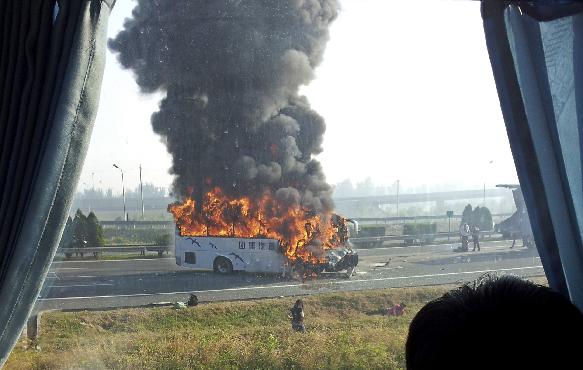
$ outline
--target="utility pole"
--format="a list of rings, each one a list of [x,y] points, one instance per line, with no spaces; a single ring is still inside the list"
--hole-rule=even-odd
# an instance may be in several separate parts
[[[451,219],[453,216],[454,212],[450,210],[449,209],[446,213],[446,215],[448,219],[448,243],[450,242],[451,226]]]
[[[142,222],[144,219],[144,203],[143,194],[142,175],[142,167],[140,163],[139,168],[139,172],[140,188],[141,206],[142,218]]]
[[[486,174],[485,172],[485,176],[487,179],[490,172],[491,166],[493,164],[494,160],[490,160],[487,165]],[[485,207],[486,203],[485,204],[486,194],[486,181],[484,181],[483,186],[483,205],[481,206]]]
[[[128,221],[128,219],[126,211],[126,205],[125,192],[124,179],[124,175],[123,171],[120,167],[115,164],[112,166],[120,170],[121,174],[122,184],[122,189],[123,205],[123,209],[124,215],[123,217],[126,222]]]
[[[397,184],[396,199],[396,212],[398,218],[399,216],[399,192],[400,180],[397,180]]]

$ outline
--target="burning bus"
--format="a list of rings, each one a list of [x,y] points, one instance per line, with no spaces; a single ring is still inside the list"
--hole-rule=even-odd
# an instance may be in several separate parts
[[[314,214],[300,207],[284,207],[268,194],[258,201],[251,202],[249,198],[243,197],[234,199],[226,196],[216,188],[206,193],[201,207],[197,211],[196,202],[190,198],[181,203],[170,204],[169,211],[173,214],[176,224],[175,252],[177,265],[189,268],[214,271],[221,274],[227,274],[236,271],[259,273],[299,274],[301,276],[316,276],[323,272],[335,272],[346,271],[349,277],[353,274],[358,263],[358,255],[351,248],[347,223],[355,222],[333,214]]]
[[[322,62],[331,24],[337,17],[337,0],[313,1],[227,1],[183,2],[178,7],[171,1],[156,3],[141,1],[118,35],[108,42],[110,49],[117,54],[122,67],[133,71],[141,91],[145,93],[162,92],[158,110],[151,115],[152,129],[160,135],[172,159],[173,193],[181,202],[169,206],[177,225],[177,249],[183,249],[178,261],[181,265],[198,268],[204,263],[205,268],[221,271],[252,269],[258,271],[275,269],[276,260],[309,274],[356,265],[357,257],[350,249],[344,219],[333,214],[332,187],[327,183],[323,168],[316,157],[322,152],[326,123],[300,90],[314,79],[316,67]],[[272,243],[276,243],[276,249],[250,250],[249,243]],[[252,266],[251,260],[267,261],[276,253],[271,266]]]
[[[339,266],[355,265],[356,259],[343,232],[345,220],[333,214],[332,187],[327,183],[323,168],[316,156],[322,153],[326,121],[311,106],[309,100],[300,90],[314,79],[317,66],[322,62],[331,24],[337,18],[338,8],[336,0],[313,1],[229,1],[183,2],[177,7],[172,1],[156,2],[140,1],[121,32],[108,43],[122,66],[133,71],[142,93],[162,92],[158,110],[151,115],[152,129],[160,135],[172,159],[173,193],[181,202],[169,206],[178,227],[177,246],[184,249],[179,261],[181,265],[199,267],[204,260],[207,268],[223,271],[252,268],[259,271],[267,267],[255,267],[241,254],[240,241],[251,259],[268,260],[266,256],[277,251],[280,259],[297,270],[335,269]],[[249,243],[275,243],[275,250],[249,250]]]

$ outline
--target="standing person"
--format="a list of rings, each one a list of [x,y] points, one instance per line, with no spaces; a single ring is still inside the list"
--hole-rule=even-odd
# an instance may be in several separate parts
[[[511,245],[510,249],[514,248],[516,241],[517,237],[517,233],[512,232],[511,234],[512,236],[513,241],[512,243],[512,247]],[[523,243],[524,245],[524,242]]]
[[[470,233],[471,235],[470,229],[468,224],[464,222],[460,227],[460,233],[462,244],[460,252],[461,251],[466,252],[468,251],[469,239]]]
[[[474,225],[472,228],[473,249],[473,251],[475,251],[477,246],[478,251],[480,251],[479,237],[479,233],[480,229],[479,230],[478,226]]]
[[[298,299],[290,310],[290,314],[287,315],[291,319],[292,329],[303,333],[305,332],[304,319],[304,305],[302,300]]]

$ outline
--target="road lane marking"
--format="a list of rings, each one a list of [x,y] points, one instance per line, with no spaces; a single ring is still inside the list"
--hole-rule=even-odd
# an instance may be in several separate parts
[[[76,297],[39,298],[38,301],[61,300],[89,299],[102,298],[122,298],[148,296],[186,294],[199,293],[214,293],[228,291],[235,291],[256,290],[269,289],[288,288],[305,286],[305,283],[298,283],[294,284],[276,285],[218,289],[174,292],[150,293],[129,294],[121,295],[86,296]],[[543,268],[541,264],[537,266],[531,266],[500,269],[493,269],[473,271],[469,271],[445,273],[392,277],[365,279],[338,281],[333,281],[334,284],[349,284],[382,281],[398,280],[419,278],[438,277],[455,275],[480,274],[491,272],[513,271]],[[325,284],[318,284],[325,288]]]
[[[78,287],[82,287],[101,286],[112,286],[115,284],[107,283],[96,283],[94,284],[84,284],[64,285],[51,285],[47,287],[50,288],[63,288]]]
[[[389,247],[367,248],[352,248],[356,251],[366,251],[385,250],[398,249],[417,248],[440,247],[446,247],[459,246],[461,242],[454,243],[432,244],[423,245],[409,246],[395,246]],[[504,240],[500,241],[489,241],[483,242],[482,248],[489,247],[494,247],[490,244],[506,244],[510,245],[511,242]]]
[[[440,277],[447,276],[455,275],[472,274],[482,274],[492,272],[512,271],[519,270],[533,269],[542,268],[542,264],[538,266],[531,266],[511,268],[499,269],[493,269],[473,271],[452,272],[448,273],[444,273],[421,275],[416,275],[395,277],[377,278],[362,280],[340,281],[334,283],[344,284],[356,282],[360,281],[365,282],[379,281],[398,280],[414,278]]]

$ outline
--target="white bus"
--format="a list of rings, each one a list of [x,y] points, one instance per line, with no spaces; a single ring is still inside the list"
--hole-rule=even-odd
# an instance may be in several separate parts
[[[348,277],[353,275],[358,262],[358,254],[350,248],[350,241],[343,247],[326,251],[325,262],[315,265],[298,260],[292,264],[285,256],[281,250],[278,241],[274,239],[201,236],[181,236],[176,226],[175,247],[175,256],[177,265],[187,268],[202,270],[211,270],[221,274],[228,274],[234,271],[243,271],[255,273],[269,273],[289,275],[293,272],[301,275],[314,273],[347,271]]]
[[[272,239],[252,238],[181,236],[176,228],[175,247],[176,264],[188,268],[204,270],[212,270],[218,273],[227,274],[236,271],[244,271],[258,273],[276,273],[285,274],[289,264],[287,259],[280,250],[277,240]]]

